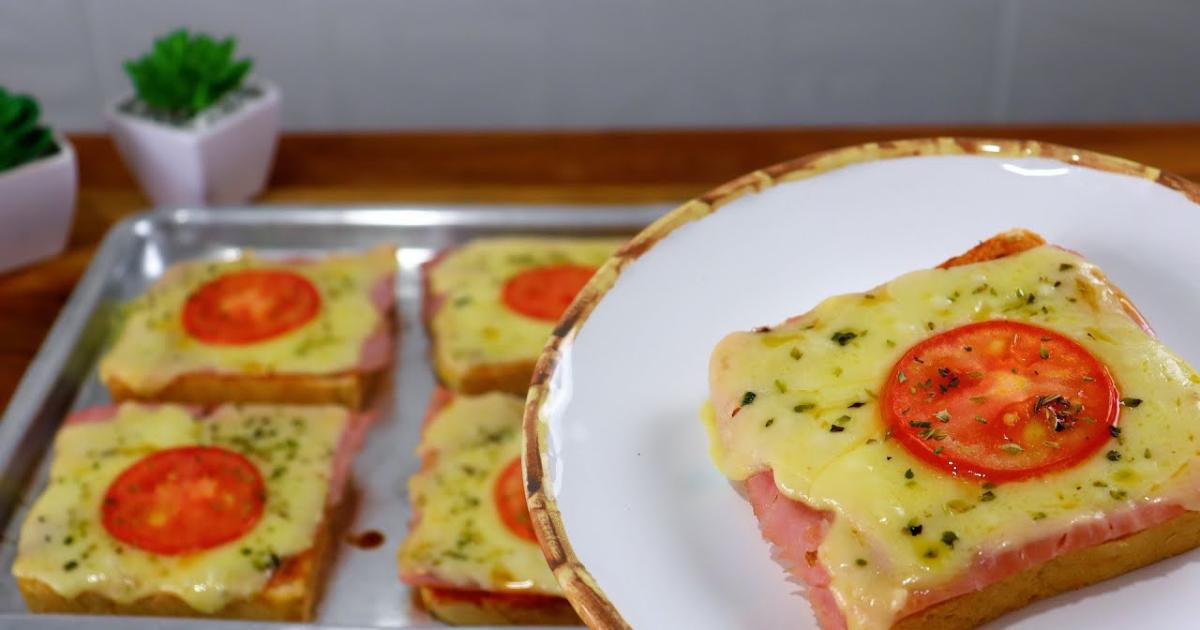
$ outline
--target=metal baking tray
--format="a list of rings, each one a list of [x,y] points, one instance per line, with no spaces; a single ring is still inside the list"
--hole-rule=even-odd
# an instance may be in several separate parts
[[[110,628],[287,627],[283,624],[99,616],[31,615],[26,609],[10,573],[20,526],[30,502],[44,486],[49,458],[45,457],[59,423],[70,411],[109,402],[108,393],[96,378],[95,364],[109,337],[118,305],[140,294],[172,264],[190,259],[222,259],[249,248],[268,256],[312,255],[365,248],[380,243],[395,243],[399,268],[395,288],[400,321],[392,393],[353,468],[358,504],[349,532],[375,530],[384,534],[386,542],[368,551],[341,541],[318,611],[316,626],[331,628],[414,627],[440,625],[414,606],[409,589],[398,580],[394,553],[406,530],[409,511],[405,481],[419,466],[413,453],[421,420],[435,381],[428,360],[428,340],[420,320],[420,264],[442,248],[481,236],[508,234],[587,235],[632,234],[670,208],[663,206],[467,206],[356,208],[258,206],[253,208],[171,209],[137,215],[124,220],[110,231],[24,376],[0,422],[0,521],[4,527],[0,546],[0,628]]]

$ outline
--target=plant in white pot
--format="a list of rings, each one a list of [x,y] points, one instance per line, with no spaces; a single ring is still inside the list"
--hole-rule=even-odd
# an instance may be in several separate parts
[[[118,147],[148,197],[157,205],[199,205],[239,203],[256,196],[266,185],[279,134],[281,100],[278,88],[269,82],[247,79],[253,62],[248,59],[235,60],[236,41],[231,37],[218,42],[206,34],[193,35],[182,29],[156,40],[151,51],[140,58],[126,62],[125,69],[133,84],[134,93],[115,102],[106,112]]]
[[[0,87],[0,272],[55,255],[64,249],[71,228],[77,189],[76,159],[72,146],[40,122],[40,108],[32,96],[14,95]]]

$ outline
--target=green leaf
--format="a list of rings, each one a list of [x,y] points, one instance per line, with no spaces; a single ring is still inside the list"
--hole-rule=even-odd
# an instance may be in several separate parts
[[[197,87],[192,96],[192,107],[193,111],[201,111],[209,106],[211,103],[209,92],[209,86],[206,84],[202,84]]]
[[[25,128],[34,125],[37,121],[40,114],[40,109],[35,101],[31,98],[25,95],[17,95],[14,100],[16,103],[16,114],[13,119],[8,122],[7,127]]]
[[[28,95],[12,94],[0,87],[0,171],[20,166],[55,152],[59,149],[51,131],[39,122],[41,112],[38,103]]]
[[[139,99],[149,106],[167,113],[191,116],[211,106],[227,94],[241,86],[253,65],[250,59],[235,60],[236,40],[230,36],[219,41],[204,33],[190,34],[186,29],[178,29],[154,41],[150,51],[138,59],[125,62],[125,69]]]

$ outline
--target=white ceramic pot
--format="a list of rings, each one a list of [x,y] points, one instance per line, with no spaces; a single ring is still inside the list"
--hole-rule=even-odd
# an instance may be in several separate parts
[[[72,145],[63,137],[55,136],[60,149],[57,153],[8,171],[0,172],[0,271],[8,270],[56,255],[64,249],[71,229],[77,193],[77,173],[76,156]]]
[[[244,202],[262,192],[270,172],[280,129],[280,92],[274,84],[261,81],[248,83],[262,90],[260,95],[242,102],[234,111],[221,115],[210,123],[178,127],[127,113],[120,109],[120,104],[130,100],[127,96],[113,103],[106,113],[116,144],[126,163],[134,173],[146,195],[157,205],[218,205]]]

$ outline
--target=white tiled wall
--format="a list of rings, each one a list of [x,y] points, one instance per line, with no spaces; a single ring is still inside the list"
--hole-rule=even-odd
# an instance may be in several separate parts
[[[120,63],[144,50],[155,36],[181,25],[239,37],[243,50],[256,58],[258,73],[283,85],[286,125],[294,129],[609,127],[1200,119],[1200,0],[387,0],[0,0],[0,85],[39,95],[51,121],[67,129],[101,129],[101,106],[128,88]]]

